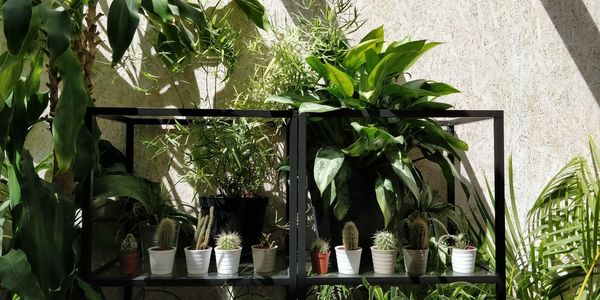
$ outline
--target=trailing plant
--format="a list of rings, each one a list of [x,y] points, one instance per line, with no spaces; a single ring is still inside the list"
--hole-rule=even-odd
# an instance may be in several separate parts
[[[169,250],[173,249],[173,243],[176,237],[176,224],[174,220],[167,218],[161,220],[156,233],[158,244],[158,250],[162,251]]]
[[[236,232],[223,232],[218,235],[216,241],[216,247],[220,249],[221,250],[235,250],[241,248],[241,239],[240,235]]]
[[[467,235],[463,233],[459,233],[458,235],[445,235],[440,238],[439,242],[444,245],[450,247],[455,247],[453,248],[464,250],[473,247],[471,244]]]
[[[310,248],[310,253],[316,253],[325,254],[330,252],[330,246],[329,241],[325,239],[317,238],[311,244]]]
[[[134,236],[131,233],[126,235],[121,244],[120,251],[125,254],[130,253],[137,252],[138,250],[138,245],[137,241]]]
[[[342,234],[342,238],[345,251],[346,250],[355,250],[359,249],[359,234],[358,230],[356,226],[353,222],[346,222],[343,229]]]
[[[196,228],[195,241],[196,241],[194,249],[199,250],[207,249],[210,237],[210,233],[211,233],[214,222],[214,206],[210,206],[208,209],[208,212],[206,212],[206,209],[200,211]]]
[[[373,235],[373,245],[379,250],[396,250],[397,248],[397,240],[393,233],[383,230],[378,232]]]

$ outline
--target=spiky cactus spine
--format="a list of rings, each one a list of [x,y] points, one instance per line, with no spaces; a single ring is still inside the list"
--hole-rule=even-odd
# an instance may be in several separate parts
[[[210,206],[208,214],[201,212],[198,218],[197,229],[195,237],[196,241],[195,249],[200,250],[207,249],[210,237],[210,233],[212,229],[214,221],[214,206]]]
[[[414,213],[410,219],[408,225],[408,236],[411,249],[417,250],[428,249],[429,243],[429,228],[428,221],[419,213]]]
[[[237,232],[231,232],[227,233],[222,233],[217,236],[216,245],[220,250],[235,250],[240,248],[241,246],[241,238]]]
[[[121,249],[120,249],[122,253],[132,253],[137,251],[138,245],[136,240],[132,233],[126,235],[121,244]]]
[[[176,231],[176,224],[174,220],[167,218],[161,220],[157,230],[157,237],[159,250],[171,250],[173,242],[175,237]]]
[[[343,244],[346,251],[347,250],[355,250],[359,249],[358,241],[359,237],[358,229],[357,229],[356,225],[352,222],[347,222],[344,226],[342,233]]]
[[[395,237],[391,232],[387,231],[378,231],[373,237],[373,242],[374,246],[379,250],[396,250],[397,240]]]
[[[328,240],[317,238],[312,243],[310,247],[310,252],[313,253],[319,253],[324,254],[329,252],[330,250],[330,246]]]

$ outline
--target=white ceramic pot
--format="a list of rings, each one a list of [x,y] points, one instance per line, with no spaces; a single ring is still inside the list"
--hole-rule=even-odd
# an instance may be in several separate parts
[[[428,249],[417,250],[413,250],[404,248],[403,250],[404,262],[407,275],[422,275],[426,273],[427,264],[428,256]]]
[[[473,247],[469,249],[460,249],[452,248],[451,253],[452,268],[454,272],[463,273],[473,273],[475,264],[476,258],[477,249]]]
[[[171,274],[173,270],[174,261],[176,252],[176,248],[174,247],[170,250],[158,250],[158,247],[152,247],[148,249],[149,257],[150,264],[151,274],[162,275]]]
[[[229,275],[233,275],[238,273],[240,259],[242,248],[237,249],[233,250],[222,250],[216,247],[215,248],[215,259],[216,257],[217,270],[219,274]]]
[[[389,250],[379,250],[376,246],[372,246],[371,249],[372,258],[373,262],[374,272],[380,274],[392,274],[394,273],[397,249]]]
[[[212,251],[212,247],[208,247],[207,249],[199,250],[191,250],[189,246],[184,249],[185,254],[187,267],[187,271],[189,275],[198,275],[207,274],[209,268]]]
[[[270,248],[260,248],[260,245],[254,245],[250,248],[252,248],[252,254],[254,270],[255,274],[270,274],[274,271],[277,251],[277,246]]]
[[[339,274],[358,274],[359,272],[362,251],[362,247],[356,250],[345,250],[343,245],[335,247],[338,270]]]

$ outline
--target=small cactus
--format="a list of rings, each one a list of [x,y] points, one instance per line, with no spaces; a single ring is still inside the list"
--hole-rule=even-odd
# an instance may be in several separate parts
[[[378,231],[373,237],[373,245],[379,250],[396,250],[397,240],[396,238],[391,232],[383,230],[385,231]]]
[[[137,251],[138,249],[138,244],[133,234],[130,233],[126,235],[121,244],[121,248],[120,249],[121,253],[132,253]]]
[[[240,235],[236,232],[226,232],[218,235],[216,241],[216,246],[221,250],[233,250],[238,249],[241,247],[241,243],[242,243]]]
[[[310,250],[311,253],[319,253],[324,254],[330,252],[330,248],[329,241],[324,239],[319,238],[317,239],[316,239],[311,243]]]
[[[359,242],[359,235],[358,230],[356,226],[353,222],[347,222],[344,226],[342,233],[342,237],[343,243],[345,250],[355,250],[359,249],[358,240]]]
[[[207,249],[214,221],[214,206],[211,206],[208,210],[207,214],[205,209],[205,211],[201,211],[198,217],[198,221],[197,226],[195,238],[196,242],[194,249],[197,250],[202,250]]]
[[[157,237],[159,250],[171,250],[173,242],[175,238],[176,230],[176,224],[174,220],[167,218],[161,220],[157,230]]]
[[[422,216],[420,212],[415,212],[409,217],[408,226],[408,237],[409,247],[414,250],[419,250],[428,249],[429,245],[429,225],[427,220]]]

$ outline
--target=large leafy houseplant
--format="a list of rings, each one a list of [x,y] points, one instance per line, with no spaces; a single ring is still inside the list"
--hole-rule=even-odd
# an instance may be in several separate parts
[[[371,117],[354,119],[344,118],[311,118],[308,125],[309,145],[309,157],[314,158],[313,170],[314,180],[324,202],[333,204],[333,213],[337,219],[343,219],[351,204],[349,185],[351,176],[359,170],[376,170],[376,179],[372,187],[387,228],[399,215],[405,198],[409,195],[417,199],[424,182],[422,174],[414,162],[423,158],[439,165],[447,181],[451,183],[457,171],[445,155],[452,154],[457,157],[458,151],[467,151],[467,144],[444,130],[438,122],[431,118],[387,118]],[[368,33],[357,45],[347,50],[341,63],[323,61],[314,56],[307,57],[306,62],[318,76],[318,82],[287,94],[270,97],[271,101],[287,104],[299,109],[300,113],[320,113],[343,109],[356,109],[441,110],[450,109],[451,105],[435,101],[438,97],[459,92],[447,84],[422,79],[403,82],[405,73],[423,54],[440,43],[429,43],[423,40],[415,41],[405,40],[388,43],[384,41],[383,26]],[[415,158],[415,152],[422,157]]]

